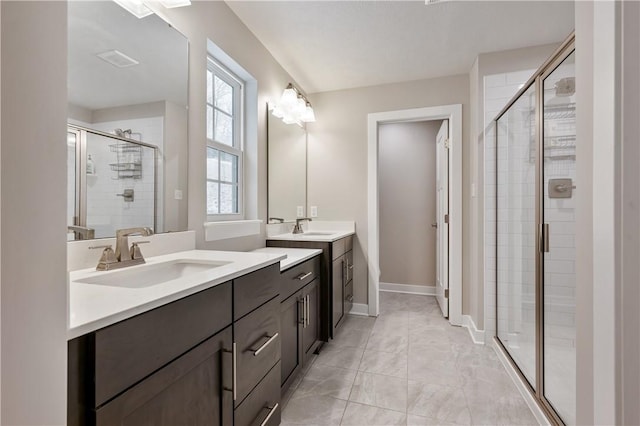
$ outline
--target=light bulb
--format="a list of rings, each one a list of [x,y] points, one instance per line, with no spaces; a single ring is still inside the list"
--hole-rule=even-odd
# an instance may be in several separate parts
[[[294,87],[287,87],[283,92],[281,99],[280,105],[284,108],[287,109],[294,105],[297,101],[297,94],[293,88]]]
[[[314,122],[316,121],[314,111],[310,104],[310,103],[307,102],[306,106],[305,111],[301,117],[301,121],[306,122]]]
[[[142,0],[114,0],[116,3],[135,16],[140,19],[149,15],[153,14],[153,11],[144,4]]]

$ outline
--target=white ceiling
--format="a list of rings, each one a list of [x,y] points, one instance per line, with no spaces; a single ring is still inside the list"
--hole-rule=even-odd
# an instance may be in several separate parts
[[[426,6],[424,1],[228,1],[228,5],[300,85],[310,93],[467,73],[478,54],[563,41],[574,28],[574,6],[572,1],[449,1]]]

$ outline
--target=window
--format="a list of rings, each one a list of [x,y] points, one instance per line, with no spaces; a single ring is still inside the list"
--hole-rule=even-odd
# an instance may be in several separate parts
[[[242,204],[243,196],[242,178],[243,174],[243,146],[242,135],[243,113],[242,97],[243,85],[242,81],[209,57],[207,64],[207,109],[206,113],[207,155],[207,210],[208,220],[218,220],[242,218],[243,208]]]

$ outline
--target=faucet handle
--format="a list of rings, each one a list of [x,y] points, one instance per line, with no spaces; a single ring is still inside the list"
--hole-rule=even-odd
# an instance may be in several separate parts
[[[140,244],[150,243],[150,241],[136,241],[138,242],[133,242],[130,249],[130,255],[132,260],[141,259],[144,261],[144,258],[140,250],[139,245]]]
[[[96,270],[106,270],[110,269],[110,265],[118,263],[117,259],[111,245],[102,245],[98,246],[92,246],[88,249],[98,249],[103,248],[102,254],[96,267]]]

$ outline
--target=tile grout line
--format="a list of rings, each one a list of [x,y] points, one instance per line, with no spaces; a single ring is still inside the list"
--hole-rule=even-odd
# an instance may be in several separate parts
[[[361,356],[360,362],[358,365],[354,379],[352,383],[347,402],[340,421],[341,426],[344,420],[344,415],[349,404],[354,385],[355,385],[355,381],[360,371],[359,369],[361,361],[364,356],[364,352],[366,351],[366,347],[368,344],[369,339],[373,330],[373,326],[372,326],[367,337],[367,341],[366,341],[364,349]],[[376,323],[377,319],[378,318],[374,319],[374,327],[375,325],[375,321]]]

